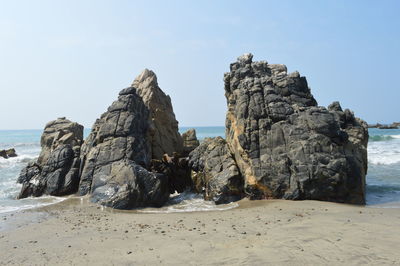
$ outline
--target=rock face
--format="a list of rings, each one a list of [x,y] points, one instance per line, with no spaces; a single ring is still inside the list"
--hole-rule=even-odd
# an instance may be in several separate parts
[[[17,157],[18,155],[17,156],[15,149],[13,148],[9,148],[11,149],[4,150],[0,150],[0,157],[4,157],[2,158],[6,159],[14,157]]]
[[[265,61],[253,62],[251,54],[245,54],[229,67],[231,71],[224,76],[225,91],[228,107],[226,119],[226,130],[227,144],[243,177],[245,190],[250,197],[256,199],[265,198],[308,199],[365,204],[365,177],[367,170],[367,145],[368,137],[367,124],[354,116],[350,110],[343,111],[338,102],[333,103],[328,109],[318,106],[309,89],[305,77],[300,76],[298,72],[288,74],[286,66],[269,64]]]
[[[178,122],[175,118],[170,97],[163,92],[159,87],[157,81],[157,77],[153,71],[146,69],[134,80],[131,86],[137,88],[137,94],[142,98],[145,105],[149,111],[149,124],[148,137],[151,144],[151,154],[152,158],[161,160],[164,154],[173,155],[173,152],[181,153],[183,150],[183,142],[178,130]]]
[[[58,196],[75,193],[77,191],[79,182],[80,149],[83,139],[83,126],[63,118],[58,119],[50,122],[46,125],[41,138],[41,144],[42,150],[37,160],[28,164],[22,171],[17,181],[23,185],[18,198],[24,198],[30,196],[40,196],[44,194]]]
[[[136,78],[132,86],[121,91],[118,98],[95,123],[86,141],[82,145],[83,127],[64,118],[48,123],[41,138],[42,150],[37,161],[29,164],[21,173],[17,181],[24,184],[19,198],[30,196],[39,196],[43,194],[58,195],[64,195],[74,193],[78,190],[80,195],[90,194],[91,200],[106,206],[121,209],[130,209],[136,207],[153,206],[157,207],[161,206],[168,200],[170,192],[181,191],[191,186],[190,170],[187,166],[187,159],[180,159],[179,155],[183,150],[183,142],[178,130],[178,123],[173,112],[170,98],[158,87],[156,75],[151,71],[146,69],[143,73]],[[162,164],[154,164],[155,160]],[[170,158],[167,154],[175,156]]]
[[[327,108],[318,106],[309,89],[305,77],[301,77],[297,71],[288,75],[286,66],[269,64],[265,61],[253,62],[251,54],[246,54],[230,65],[230,72],[224,75],[225,91],[228,107],[226,118],[226,141],[220,137],[206,139],[199,145],[195,130],[190,130],[180,135],[170,99],[158,86],[155,74],[147,69],[137,77],[131,86],[121,91],[118,98],[94,124],[91,133],[82,145],[83,127],[64,118],[58,119],[47,124],[41,139],[42,150],[38,159],[23,169],[18,179],[23,185],[19,198],[30,196],[71,194],[79,190],[80,195],[89,194],[92,201],[117,209],[130,209],[135,207],[162,206],[174,191],[181,192],[189,188],[202,192],[207,200],[212,200],[219,204],[237,200],[247,195],[250,199],[279,198],[298,200],[308,199],[365,204],[365,177],[367,170],[367,147],[368,137],[367,124],[354,116],[350,109],[343,110],[338,102],[334,102]],[[14,153],[4,153],[8,157]]]
[[[82,170],[79,191],[82,196],[90,192],[93,202],[98,202],[106,206],[121,209],[127,209],[144,206],[160,206],[165,203],[169,196],[168,178],[164,175],[150,172],[145,168],[149,167],[152,156],[152,150],[151,143],[147,137],[150,129],[149,119],[150,111],[136,91],[135,87],[128,87],[120,92],[118,98],[95,123],[90,134],[82,147]]]
[[[195,187],[198,192],[203,192],[206,200],[212,200],[218,204],[239,200],[244,196],[243,183],[243,179],[239,172],[238,168],[232,156],[225,140],[220,137],[214,138],[206,138],[202,144],[189,154],[189,164],[193,171],[192,177]]]
[[[91,133],[82,148],[82,161],[81,180],[79,189],[80,195],[91,194],[92,200],[106,206],[121,209],[130,209],[136,207],[153,206],[157,207],[161,206],[167,201],[171,190],[181,190],[185,182],[191,177],[184,178],[186,171],[179,161],[161,161],[165,156],[183,152],[183,142],[178,130],[178,123],[175,118],[170,98],[158,87],[156,75],[151,71],[146,69],[135,80],[131,86],[121,91],[118,98],[95,123]],[[153,162],[158,160],[159,164]]]
[[[400,122],[394,122],[391,124],[382,124],[378,123],[374,124],[368,124],[368,128],[372,128],[387,129],[398,129],[400,126]]]
[[[200,144],[196,136],[196,130],[194,129],[190,129],[188,130],[182,134],[183,144],[183,152],[184,154],[188,154],[200,145]]]
[[[15,149],[13,148],[6,150],[6,154],[8,158],[17,157],[18,155],[16,153]]]

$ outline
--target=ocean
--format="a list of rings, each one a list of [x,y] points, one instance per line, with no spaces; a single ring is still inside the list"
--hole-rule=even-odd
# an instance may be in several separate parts
[[[367,195],[367,206],[386,208],[400,208],[400,129],[389,129],[385,130],[377,129],[369,129],[370,137],[368,147],[368,164],[367,185],[366,189]],[[40,152],[40,137],[43,130],[0,130],[0,149],[15,148],[18,155],[17,157],[6,159],[0,158],[0,213],[16,211],[33,208],[45,205],[52,204],[65,200],[65,197],[55,197],[49,196],[37,198],[30,198],[19,200],[15,199],[20,190],[21,186],[15,182],[22,168],[30,161],[36,158]],[[189,194],[182,194],[180,195],[173,195],[168,205],[160,210],[147,209],[142,211],[149,212],[176,212],[192,210],[218,210],[236,207],[237,205],[233,203],[222,206],[216,206],[209,202],[205,202],[199,195]],[[220,136],[225,137],[225,127],[195,127],[199,141],[207,137],[213,137]],[[185,131],[190,127],[184,127],[180,128],[181,133]],[[85,129],[85,137],[90,133],[90,129]]]

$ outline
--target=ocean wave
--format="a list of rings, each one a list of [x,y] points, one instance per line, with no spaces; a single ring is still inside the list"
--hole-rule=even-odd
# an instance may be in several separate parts
[[[379,165],[385,165],[400,164],[400,154],[369,154],[368,161],[369,163]]]
[[[235,202],[224,204],[217,205],[211,201],[207,201],[203,199],[202,195],[190,192],[183,192],[183,193],[171,195],[170,199],[164,207],[158,208],[148,208],[140,210],[138,212],[149,213],[177,213],[188,212],[211,211],[220,211],[227,210],[235,208],[239,206],[239,204]]]
[[[369,137],[369,141],[371,142],[388,141],[398,139],[400,139],[400,135],[373,135]]]
[[[396,164],[400,163],[400,141],[397,140],[400,139],[400,135],[392,135],[389,137],[393,138],[389,141],[373,141],[368,144],[368,162],[375,165],[389,165]]]
[[[0,143],[0,149],[6,149],[15,148],[16,150],[20,149],[29,148],[35,148],[39,149],[41,148],[40,143],[36,142],[32,142],[26,143],[16,142],[18,143]]]
[[[395,185],[391,184],[387,185],[383,184],[375,185],[370,185],[368,183],[366,187],[367,193],[375,193],[379,194],[384,193],[395,193],[400,195],[400,186]]]
[[[17,199],[16,198],[18,194],[21,189],[22,185],[17,183],[16,181],[16,177],[15,179],[11,179],[5,180],[0,183],[0,200],[6,199],[11,200]]]
[[[0,213],[15,212],[30,209],[42,207],[47,206],[54,204],[59,203],[67,199],[67,198],[56,197],[52,196],[43,196],[45,197],[35,198],[29,198],[18,200],[19,201],[7,202],[10,203],[6,205],[4,204],[0,204]]]
[[[29,143],[16,143],[12,146],[16,148],[25,147],[39,147],[40,149],[41,145],[40,147],[40,143],[36,142],[33,142]]]
[[[1,158],[0,159],[0,169],[3,168],[8,168],[20,165],[21,164],[25,164],[37,158],[37,155],[32,155],[24,154],[16,157],[12,157],[7,159]]]
[[[376,136],[371,136],[369,137],[369,141],[373,142],[378,141],[388,141],[393,139],[392,136],[388,135],[374,135]]]

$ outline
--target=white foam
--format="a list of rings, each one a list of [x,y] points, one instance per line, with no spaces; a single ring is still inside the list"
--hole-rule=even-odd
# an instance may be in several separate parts
[[[368,142],[368,159],[369,163],[374,164],[378,164],[387,165],[400,163],[400,135],[390,135],[396,138],[391,141]]]
[[[37,155],[32,155],[24,154],[16,157],[12,157],[7,159],[5,159],[1,157],[0,160],[0,168],[6,168],[15,166],[19,164],[25,164],[37,158]]]
[[[373,155],[369,154],[369,158],[368,159],[369,163],[374,164],[388,165],[400,163],[400,154],[394,154],[388,155],[390,154]]]
[[[3,206],[5,205],[0,205],[0,213],[14,212],[31,209],[47,206],[54,204],[59,203],[67,199],[67,198],[56,197],[52,196],[43,196],[45,197],[35,198],[27,198],[16,201],[15,200],[13,205]]]
[[[16,183],[16,181],[14,180],[9,180],[11,179],[3,181],[0,185],[0,200],[7,199],[15,199],[22,186],[21,184]]]
[[[198,194],[187,192],[182,192],[184,193],[171,195],[171,197],[165,207],[159,208],[148,208],[138,211],[145,213],[177,213],[188,212],[211,211],[220,211],[232,209],[238,207],[238,203],[234,202],[226,204],[217,205],[213,202],[204,200],[202,196]]]

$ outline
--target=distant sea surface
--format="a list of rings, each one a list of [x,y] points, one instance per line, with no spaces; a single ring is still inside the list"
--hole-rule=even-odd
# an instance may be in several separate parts
[[[367,204],[374,207],[385,207],[400,208],[400,130],[396,129],[389,129],[385,130],[375,129],[369,129],[370,138],[368,148],[367,200]],[[21,185],[16,184],[16,180],[22,168],[30,161],[36,158],[40,152],[40,137],[43,130],[0,130],[0,149],[15,148],[18,155],[18,157],[6,159],[0,158],[0,213],[22,210],[55,203],[62,201],[66,198],[48,196],[39,198],[29,198],[21,200],[14,200],[20,191]],[[225,136],[225,127],[194,127],[197,133],[197,137],[201,140],[207,137]],[[188,195],[188,199],[186,204],[201,204],[204,208],[204,202],[192,195]],[[180,132],[186,131],[190,127],[181,127]],[[90,133],[90,129],[85,129],[85,137]],[[185,204],[185,199],[179,203]],[[191,206],[195,211],[197,206]],[[175,208],[173,205],[168,208]]]

